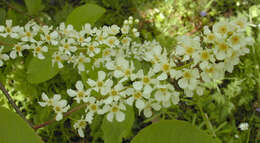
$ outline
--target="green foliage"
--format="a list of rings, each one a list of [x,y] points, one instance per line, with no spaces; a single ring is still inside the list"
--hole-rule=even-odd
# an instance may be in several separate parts
[[[45,60],[41,60],[35,57],[28,61],[29,62],[27,68],[27,79],[30,83],[37,84],[48,80],[52,78],[57,74],[59,70],[57,66],[52,66],[52,60],[51,53],[53,52],[49,52],[47,55]],[[30,58],[29,56],[28,58]]]
[[[205,133],[201,131],[197,128],[186,122],[177,120],[163,120],[148,126],[139,132],[135,138],[130,142],[133,143],[159,143],[163,142],[180,143],[192,143],[196,142],[201,143],[213,143],[217,142],[215,141],[209,136]]]
[[[102,125],[103,135],[104,133],[103,138],[105,143],[120,143],[122,142],[122,138],[128,137],[131,133],[131,131],[135,118],[134,114],[133,107],[127,106],[125,114],[127,119],[122,122],[118,122],[114,120],[113,122],[109,122],[105,117],[102,124]]]
[[[41,0],[24,0],[29,13],[32,15],[34,15],[39,14],[37,13],[44,9],[44,5],[43,5]]]
[[[0,107],[0,115],[1,113],[0,124],[1,128],[0,129],[0,142],[3,143],[16,143],[20,142],[33,143],[43,143],[40,138],[40,137],[36,135],[33,129],[22,119],[15,113],[12,112],[6,109],[7,108]]]
[[[97,5],[93,4],[86,4],[84,5],[79,7],[73,10],[69,16],[67,18],[66,22],[67,24],[71,24],[73,25],[75,29],[80,30],[85,23],[90,23],[92,25],[105,13],[105,9]]]

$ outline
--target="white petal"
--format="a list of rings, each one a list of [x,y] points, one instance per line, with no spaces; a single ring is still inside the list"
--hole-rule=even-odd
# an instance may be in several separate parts
[[[59,112],[56,116],[56,121],[60,121],[63,117],[64,116],[60,113]]]
[[[106,115],[108,116],[106,116],[108,121],[112,122],[114,117],[114,113],[111,112]]]
[[[98,79],[99,81],[103,81],[105,79],[106,75],[107,74],[103,71],[99,71],[98,74]]]
[[[84,89],[84,85],[83,85],[82,81],[77,81],[76,84],[76,88],[79,90],[83,90]]]
[[[96,85],[96,82],[94,80],[90,79],[88,79],[87,83],[92,87]]]
[[[158,80],[166,80],[168,76],[164,71],[162,74],[157,77]]]
[[[145,117],[148,118],[152,116],[152,112],[150,108],[144,109],[144,113],[143,111]]]
[[[41,105],[40,106],[44,107],[48,104],[45,102],[37,102]]]
[[[188,84],[187,80],[182,78],[182,79],[179,80],[178,83],[181,88],[185,88],[189,85]]]
[[[46,101],[50,100],[49,99],[48,97],[45,93],[41,93],[43,94],[41,95],[43,100]]]
[[[79,127],[78,132],[79,136],[83,138],[84,138],[84,133],[81,127],[80,129]]]
[[[59,94],[55,94],[53,98],[54,101],[59,101],[61,99],[61,95]]]
[[[69,89],[68,88],[67,93],[70,97],[75,97],[77,95],[76,91],[72,90],[73,89]]]
[[[144,109],[145,105],[144,101],[139,99],[138,99],[135,104],[138,109],[140,110]]]
[[[137,81],[133,83],[133,87],[137,90],[141,90],[143,86],[143,83],[141,81]]]
[[[124,121],[125,118],[125,114],[122,112],[120,111],[116,113],[116,120],[120,122]]]

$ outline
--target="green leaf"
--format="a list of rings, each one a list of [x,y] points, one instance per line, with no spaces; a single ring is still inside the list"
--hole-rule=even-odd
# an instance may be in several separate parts
[[[6,24],[5,23],[6,12],[5,9],[1,8],[0,9],[0,24],[2,25]]]
[[[137,134],[131,142],[132,143],[214,143],[217,142],[208,135],[189,123],[184,121],[174,120],[163,120],[146,127]]]
[[[24,0],[29,13],[33,15],[35,15],[39,12],[44,8],[44,5],[43,5],[41,0]]]
[[[40,138],[41,137],[37,136],[33,129],[21,118],[15,113],[8,110],[6,108],[0,107],[0,116],[1,114],[0,123],[0,142],[3,143],[43,143]]]
[[[3,43],[4,47],[3,52],[4,53],[10,52],[12,49],[14,44],[15,45],[18,41],[18,40],[10,38],[11,37],[5,37],[7,38],[0,36],[0,43]]]
[[[105,9],[97,5],[93,4],[86,4],[84,5],[79,7],[73,10],[69,16],[67,18],[66,23],[68,24],[72,24],[76,30],[80,30],[85,23],[89,23],[93,25],[105,12]]]
[[[131,134],[132,125],[133,125],[135,119],[134,114],[133,107],[127,106],[127,108],[125,114],[125,120],[122,122],[117,122],[114,118],[114,121],[113,122],[109,122],[106,118],[105,116],[103,120],[102,129],[104,134],[103,137],[105,143],[121,143],[122,138],[129,136],[129,134]]]
[[[43,60],[37,59],[39,58],[34,57],[30,60],[29,61],[27,68],[27,79],[30,83],[37,84],[48,80],[54,77],[59,71],[58,67],[55,65],[56,66],[52,66],[52,52],[49,52],[49,53],[45,55],[45,59]]]

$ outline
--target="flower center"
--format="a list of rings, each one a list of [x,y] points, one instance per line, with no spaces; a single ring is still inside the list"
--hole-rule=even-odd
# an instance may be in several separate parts
[[[186,52],[188,55],[192,55],[194,52],[194,48],[190,47],[188,47],[186,48]]]
[[[82,91],[79,91],[77,95],[78,95],[79,98],[83,98],[85,95],[86,94]]]
[[[227,51],[228,49],[228,45],[224,43],[221,43],[218,45],[220,50],[223,51]]]
[[[183,74],[184,78],[185,78],[189,79],[193,77],[192,76],[189,72],[184,72],[184,76]]]
[[[36,49],[36,52],[40,52],[41,51],[41,47],[36,47],[35,51]]]
[[[96,111],[97,110],[97,106],[94,104],[93,103],[90,107],[92,111]]]
[[[56,105],[55,109],[58,113],[59,112],[62,110],[61,107],[57,106]]]
[[[26,36],[29,37],[31,37],[31,32],[26,32]]]
[[[98,87],[102,87],[103,86],[103,82],[102,81],[98,81],[97,85]]]
[[[163,64],[162,68],[164,72],[165,71],[169,71],[170,67],[170,65],[168,64]]]
[[[231,37],[231,42],[234,46],[235,45],[239,44],[240,39],[239,36],[235,36],[237,35]]]
[[[151,81],[150,80],[146,75],[143,79],[143,81],[146,85],[147,84]]]
[[[114,112],[114,113],[119,111],[119,108],[117,106],[113,106],[112,108],[112,112]]]
[[[209,53],[205,51],[201,53],[201,58],[204,60],[208,60],[209,58]]]
[[[142,96],[141,92],[138,92],[134,94],[134,98],[137,99],[138,99]]]
[[[118,92],[114,90],[112,90],[111,93],[112,96],[117,96],[118,94]]]

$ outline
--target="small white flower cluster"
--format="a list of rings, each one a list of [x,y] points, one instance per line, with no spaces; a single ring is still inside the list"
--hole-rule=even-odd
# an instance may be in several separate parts
[[[63,113],[67,112],[70,107],[71,106],[67,105],[67,101],[63,99],[61,99],[61,95],[57,94],[54,95],[53,98],[48,98],[48,97],[45,93],[41,93],[43,94],[41,95],[44,102],[37,102],[43,107],[48,106],[52,106],[53,108],[53,109],[57,115],[56,116],[56,120],[59,121],[63,118]]]
[[[249,126],[250,125],[246,122],[242,122],[244,123],[240,123],[238,127],[241,131],[243,131],[248,130]]]
[[[197,37],[182,36],[178,37],[178,44],[172,53],[161,47],[159,43],[155,41],[150,41],[140,42],[139,33],[134,26],[139,21],[131,17],[120,27],[115,25],[98,28],[92,28],[90,24],[85,24],[80,31],[74,30],[72,25],[59,24],[61,25],[53,30],[53,27],[45,26],[40,26],[35,23],[30,22],[23,27],[12,27],[10,21],[7,21],[6,26],[0,26],[0,35],[5,37],[9,36],[20,40],[9,54],[12,59],[22,55],[23,49],[32,50],[33,55],[41,59],[45,58],[44,53],[51,49],[55,51],[52,56],[53,65],[57,64],[59,68],[63,68],[66,63],[71,64],[78,69],[79,73],[84,73],[88,74],[94,72],[98,74],[97,78],[89,78],[85,81],[77,81],[75,88],[67,89],[67,94],[75,100],[79,104],[86,104],[85,115],[73,125],[77,129],[80,136],[84,137],[83,129],[86,127],[87,123],[91,124],[95,114],[106,114],[107,120],[112,122],[114,119],[120,122],[125,120],[125,115],[126,105],[135,106],[141,114],[141,111],[147,119],[152,116],[153,111],[158,111],[162,108],[167,108],[178,104],[180,93],[184,92],[186,96],[191,97],[195,94],[203,95],[204,89],[204,84],[218,80],[222,80],[226,72],[232,72],[234,65],[239,64],[239,57],[249,52],[247,46],[253,44],[253,39],[245,35],[245,31],[248,25],[247,19],[239,17],[231,21],[221,21],[213,25],[212,31],[208,27],[204,27],[203,40]],[[55,95],[53,99],[49,99],[44,93],[42,97],[45,102],[40,102],[40,106],[53,106],[56,113],[57,113],[56,120],[62,119],[62,114],[68,110],[67,102],[64,100],[60,100],[60,96]],[[2,53],[0,49],[0,61],[8,60],[8,55]],[[176,82],[175,87],[171,82]]]

